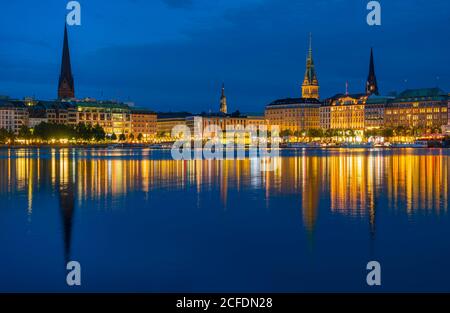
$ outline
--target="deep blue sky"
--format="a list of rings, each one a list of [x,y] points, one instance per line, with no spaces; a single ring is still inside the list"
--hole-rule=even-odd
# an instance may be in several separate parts
[[[139,105],[158,110],[179,110],[202,111],[217,110],[221,83],[225,80],[230,111],[261,112],[266,104],[278,98],[300,96],[300,85],[304,76],[308,33],[313,32],[314,56],[323,98],[345,90],[345,82],[349,80],[350,92],[362,92],[367,77],[370,46],[374,46],[376,67],[381,93],[408,88],[438,86],[450,92],[450,0],[382,0],[382,27],[369,27],[366,23],[366,0],[117,0],[102,1],[82,0],[82,26],[69,28],[70,41],[77,96],[112,99],[135,101]],[[61,55],[62,40],[67,0],[17,0],[8,2],[1,0],[0,37],[0,93],[19,98],[29,95],[44,99],[55,99]]]

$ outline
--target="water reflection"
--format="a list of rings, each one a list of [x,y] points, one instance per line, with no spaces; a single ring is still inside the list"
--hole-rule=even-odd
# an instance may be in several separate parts
[[[305,231],[312,235],[321,210],[351,218],[367,218],[371,235],[375,235],[377,210],[385,209],[395,214],[404,213],[410,216],[418,213],[439,215],[448,212],[449,155],[446,151],[434,150],[423,152],[412,151],[396,152],[370,152],[300,153],[277,158],[278,168],[275,172],[261,172],[261,162],[255,159],[214,161],[208,160],[176,161],[169,159],[171,154],[157,155],[145,149],[139,154],[134,151],[110,152],[106,150],[87,152],[83,150],[61,149],[41,150],[21,149],[17,150],[2,150],[0,157],[0,196],[7,196],[10,200],[20,193],[27,196],[27,213],[31,217],[35,208],[34,196],[44,190],[51,190],[58,195],[63,228],[66,260],[70,255],[73,216],[76,208],[81,208],[87,201],[96,203],[97,208],[103,210],[127,209],[126,200],[128,194],[140,192],[147,194],[161,190],[194,190],[198,195],[218,192],[224,210],[229,208],[228,198],[231,192],[243,195],[260,190],[267,206],[274,210],[283,208],[271,207],[271,201],[277,198],[289,196],[292,201],[298,201]]]

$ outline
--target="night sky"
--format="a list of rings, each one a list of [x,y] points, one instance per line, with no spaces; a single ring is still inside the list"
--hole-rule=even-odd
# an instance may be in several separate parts
[[[350,92],[363,92],[368,73],[370,47],[374,46],[375,64],[381,93],[409,88],[438,86],[450,92],[450,0],[382,0],[382,27],[369,27],[366,22],[366,0],[117,0],[104,1],[82,0],[82,25],[68,28],[77,98],[88,97],[129,101],[159,111],[187,110],[193,112],[218,110],[221,83],[225,81],[230,111],[262,112],[266,104],[278,98],[300,97],[300,87],[304,74],[309,31],[313,33],[314,58],[320,84],[322,98],[345,91],[345,82],[349,82]],[[32,96],[41,99],[55,99],[56,95],[67,1],[59,0],[18,0],[6,2],[2,0],[0,24],[0,93],[17,98]]]

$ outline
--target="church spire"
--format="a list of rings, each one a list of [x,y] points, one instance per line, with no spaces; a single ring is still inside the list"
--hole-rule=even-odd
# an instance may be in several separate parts
[[[376,94],[374,95],[379,95],[379,93],[376,76],[375,72],[374,59],[373,52],[373,48],[371,48],[369,71],[368,79],[366,85],[366,94],[369,95]]]
[[[222,91],[220,101],[220,112],[224,114],[227,114],[227,101],[225,93],[225,86],[223,82],[222,87]]]
[[[309,47],[308,54],[306,62],[306,70],[304,80],[302,86],[302,96],[305,98],[314,98],[319,99],[319,85],[316,73],[313,59],[312,40],[312,35],[310,32],[309,39]]]
[[[65,24],[64,35],[63,49],[62,56],[61,71],[59,79],[58,92],[58,98],[63,99],[74,98],[75,96],[74,81],[72,73],[70,55],[69,44],[68,37],[67,24]]]

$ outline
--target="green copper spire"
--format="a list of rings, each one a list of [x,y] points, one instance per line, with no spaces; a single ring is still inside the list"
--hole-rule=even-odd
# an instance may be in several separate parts
[[[314,98],[319,99],[319,85],[316,73],[315,68],[313,57],[312,42],[312,35],[310,32],[309,39],[309,48],[306,63],[306,70],[302,87],[302,96],[305,98]]]

